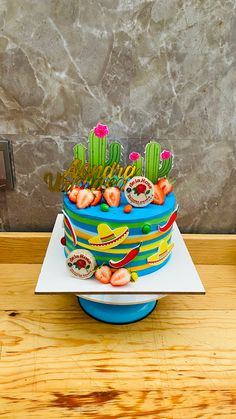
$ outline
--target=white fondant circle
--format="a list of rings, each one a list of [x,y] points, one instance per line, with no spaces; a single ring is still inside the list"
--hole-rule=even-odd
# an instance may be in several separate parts
[[[144,207],[148,205],[153,201],[154,195],[154,186],[152,182],[150,180],[143,176],[135,176],[128,181],[125,186],[124,192],[127,200],[132,206],[137,207]]]
[[[91,277],[94,273],[94,268],[95,270],[96,263],[95,259],[93,255],[90,251],[83,249],[76,249],[69,254],[67,259],[66,260],[66,265],[71,274],[76,277],[80,279],[87,279]]]

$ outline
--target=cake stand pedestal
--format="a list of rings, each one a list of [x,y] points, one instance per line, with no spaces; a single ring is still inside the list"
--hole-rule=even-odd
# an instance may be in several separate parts
[[[63,294],[70,293],[76,295],[80,305],[83,310],[92,317],[101,321],[114,324],[126,324],[138,321],[149,315],[155,308],[159,299],[169,294],[204,294],[205,291],[176,223],[174,224],[172,238],[174,245],[171,257],[167,265],[161,269],[151,274],[140,277],[135,283],[130,283],[122,287],[114,287],[109,284],[102,284],[93,278],[82,280],[76,278],[70,275],[65,263],[64,249],[60,242],[60,238],[64,236],[63,223],[63,215],[59,214],[57,217],[35,291],[36,294]]]
[[[136,322],[143,319],[149,315],[155,308],[157,304],[157,300],[141,304],[120,305],[110,304],[105,304],[99,303],[92,301],[79,297],[77,297],[80,305],[83,310],[91,317],[95,319],[106,323],[123,325]]]

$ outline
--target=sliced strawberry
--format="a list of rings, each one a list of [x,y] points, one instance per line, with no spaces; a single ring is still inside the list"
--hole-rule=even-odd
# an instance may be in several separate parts
[[[95,206],[100,203],[100,202],[102,198],[102,192],[99,190],[96,190],[92,191],[92,192],[94,196],[94,199],[91,205],[91,206]]]
[[[119,189],[115,187],[112,187],[105,189],[104,194],[104,198],[109,206],[112,207],[118,207],[120,203],[121,195],[121,193]]]
[[[101,266],[95,271],[95,275],[96,279],[102,283],[106,284],[109,283],[112,275],[112,272],[109,266],[104,265],[102,266]]]
[[[80,188],[79,187],[75,187],[69,192],[68,197],[71,202],[76,203],[77,199],[77,196],[80,190]]]
[[[126,285],[129,281],[130,283],[131,276],[130,272],[126,269],[125,268],[121,268],[114,272],[111,278],[110,282],[112,286],[121,286]]]
[[[82,209],[86,208],[90,206],[94,199],[94,195],[93,194],[90,190],[86,189],[81,189],[83,190],[80,190],[77,196],[77,200],[76,204],[77,208]]]
[[[172,189],[172,184],[170,182],[167,178],[163,178],[158,181],[158,184],[163,191],[165,195],[167,195],[171,192],[173,188]]]
[[[154,201],[153,199],[152,203],[160,205],[164,204],[165,200],[165,196],[163,191],[159,185],[157,184],[155,184],[154,187]]]

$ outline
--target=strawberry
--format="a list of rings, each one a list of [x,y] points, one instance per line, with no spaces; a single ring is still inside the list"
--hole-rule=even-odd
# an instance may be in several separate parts
[[[92,192],[94,196],[94,199],[92,203],[91,202],[91,206],[95,206],[100,203],[100,202],[102,198],[102,192],[99,190],[96,190],[92,191]]]
[[[83,190],[80,190],[77,196],[77,200],[76,203],[77,208],[82,209],[86,208],[90,206],[94,199],[94,196],[91,190],[85,189],[81,189]]]
[[[109,206],[112,207],[118,207],[120,203],[121,195],[121,193],[119,189],[115,187],[112,187],[105,189],[104,194],[104,198]]]
[[[160,205],[164,204],[165,200],[165,196],[163,191],[159,185],[157,184],[155,184],[154,187],[154,201],[153,199],[152,203]]]
[[[111,285],[116,286],[121,286],[125,285],[130,282],[131,276],[130,272],[126,269],[124,268],[120,268],[114,273],[113,274],[110,281]]]
[[[80,188],[78,187],[73,187],[73,189],[67,193],[68,195],[69,200],[74,203],[76,203],[77,199],[77,196],[80,190]]]
[[[172,189],[172,184],[170,182],[167,178],[163,178],[158,181],[158,184],[163,191],[165,195],[167,195],[171,192],[173,188]]]
[[[101,282],[105,284],[108,284],[110,281],[112,274],[112,272],[109,266],[103,265],[96,269],[95,274],[96,279]]]

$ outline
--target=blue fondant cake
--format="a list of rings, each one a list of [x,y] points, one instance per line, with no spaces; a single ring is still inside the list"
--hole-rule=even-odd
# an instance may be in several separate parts
[[[174,193],[172,192],[167,195],[163,205],[149,204],[148,206],[139,208],[133,208],[131,213],[125,213],[124,208],[128,203],[123,192],[119,207],[111,207],[109,212],[102,212],[100,205],[92,206],[82,209],[78,209],[75,204],[71,202],[66,194],[64,194],[64,205],[63,205],[65,217],[65,234],[66,240],[65,253],[67,257],[74,249],[85,249],[90,251],[95,258],[97,265],[113,265],[119,267],[119,262],[126,258],[126,262],[125,267],[131,272],[137,272],[140,277],[156,271],[164,266],[170,258],[172,246],[171,240],[172,232],[172,225],[171,218],[176,208],[176,199]],[[67,217],[70,221],[73,226],[73,232],[71,229],[71,225],[66,222]],[[144,226],[149,226],[149,228],[144,228]],[[144,231],[150,231],[145,234]]]

